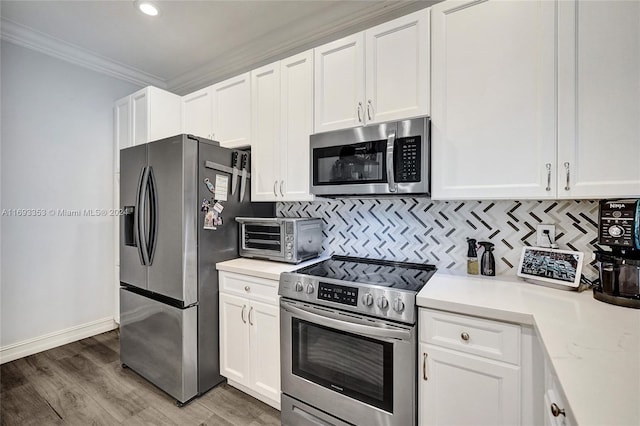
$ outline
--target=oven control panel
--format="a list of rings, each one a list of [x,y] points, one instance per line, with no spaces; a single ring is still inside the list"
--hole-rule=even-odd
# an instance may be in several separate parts
[[[379,286],[366,284],[348,285],[350,283],[338,282],[333,283],[326,279],[322,280],[293,272],[289,273],[285,272],[280,275],[278,294],[286,298],[339,309],[371,316],[386,319],[412,324],[417,320],[417,309],[415,305],[415,293],[407,291],[397,291]]]
[[[317,299],[354,306],[358,306],[358,288],[320,282],[318,288]]]

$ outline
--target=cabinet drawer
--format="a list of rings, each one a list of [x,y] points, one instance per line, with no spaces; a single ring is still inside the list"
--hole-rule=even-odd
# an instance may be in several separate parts
[[[420,341],[488,358],[520,365],[520,327],[516,325],[443,312],[420,309],[419,319]]]
[[[239,295],[246,298],[271,303],[277,303],[278,299],[278,281],[265,279],[251,276],[222,271],[219,272],[220,282],[220,291],[226,292],[230,294]]]

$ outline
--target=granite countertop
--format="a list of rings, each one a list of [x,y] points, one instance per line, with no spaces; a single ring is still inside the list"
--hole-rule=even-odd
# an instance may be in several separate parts
[[[582,293],[554,289],[524,282],[515,278],[477,277],[454,275],[438,271],[417,296],[417,306],[529,325],[535,328],[543,350],[550,361],[577,425],[640,425],[640,310],[610,305],[594,299],[590,290]]]
[[[326,259],[328,257],[320,257],[297,264],[293,264],[245,258],[238,258],[216,264],[216,269],[220,271],[232,272],[267,279],[279,281],[280,273],[293,271]]]

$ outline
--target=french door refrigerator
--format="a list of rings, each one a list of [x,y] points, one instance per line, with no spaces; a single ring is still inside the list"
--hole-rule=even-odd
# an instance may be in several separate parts
[[[274,217],[274,203],[250,203],[248,191],[248,153],[222,148],[215,142],[186,135],[177,136],[121,150],[120,219],[120,350],[121,362],[173,397],[180,406],[225,380],[219,372],[218,278],[215,263],[238,257],[238,228],[234,218],[238,216]],[[211,212],[215,210],[215,222]]]

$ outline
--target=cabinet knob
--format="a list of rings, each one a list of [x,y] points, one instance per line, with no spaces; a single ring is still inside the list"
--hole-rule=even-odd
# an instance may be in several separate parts
[[[470,339],[470,335],[466,332],[462,332],[461,335],[461,339],[464,341],[468,341]]]
[[[556,403],[552,403],[550,409],[551,407],[551,412],[554,417],[559,417],[557,416],[562,415],[566,417],[566,414],[564,409],[560,409],[558,405]]]
[[[250,286],[245,286],[244,289],[247,293],[248,292],[250,291]]]

